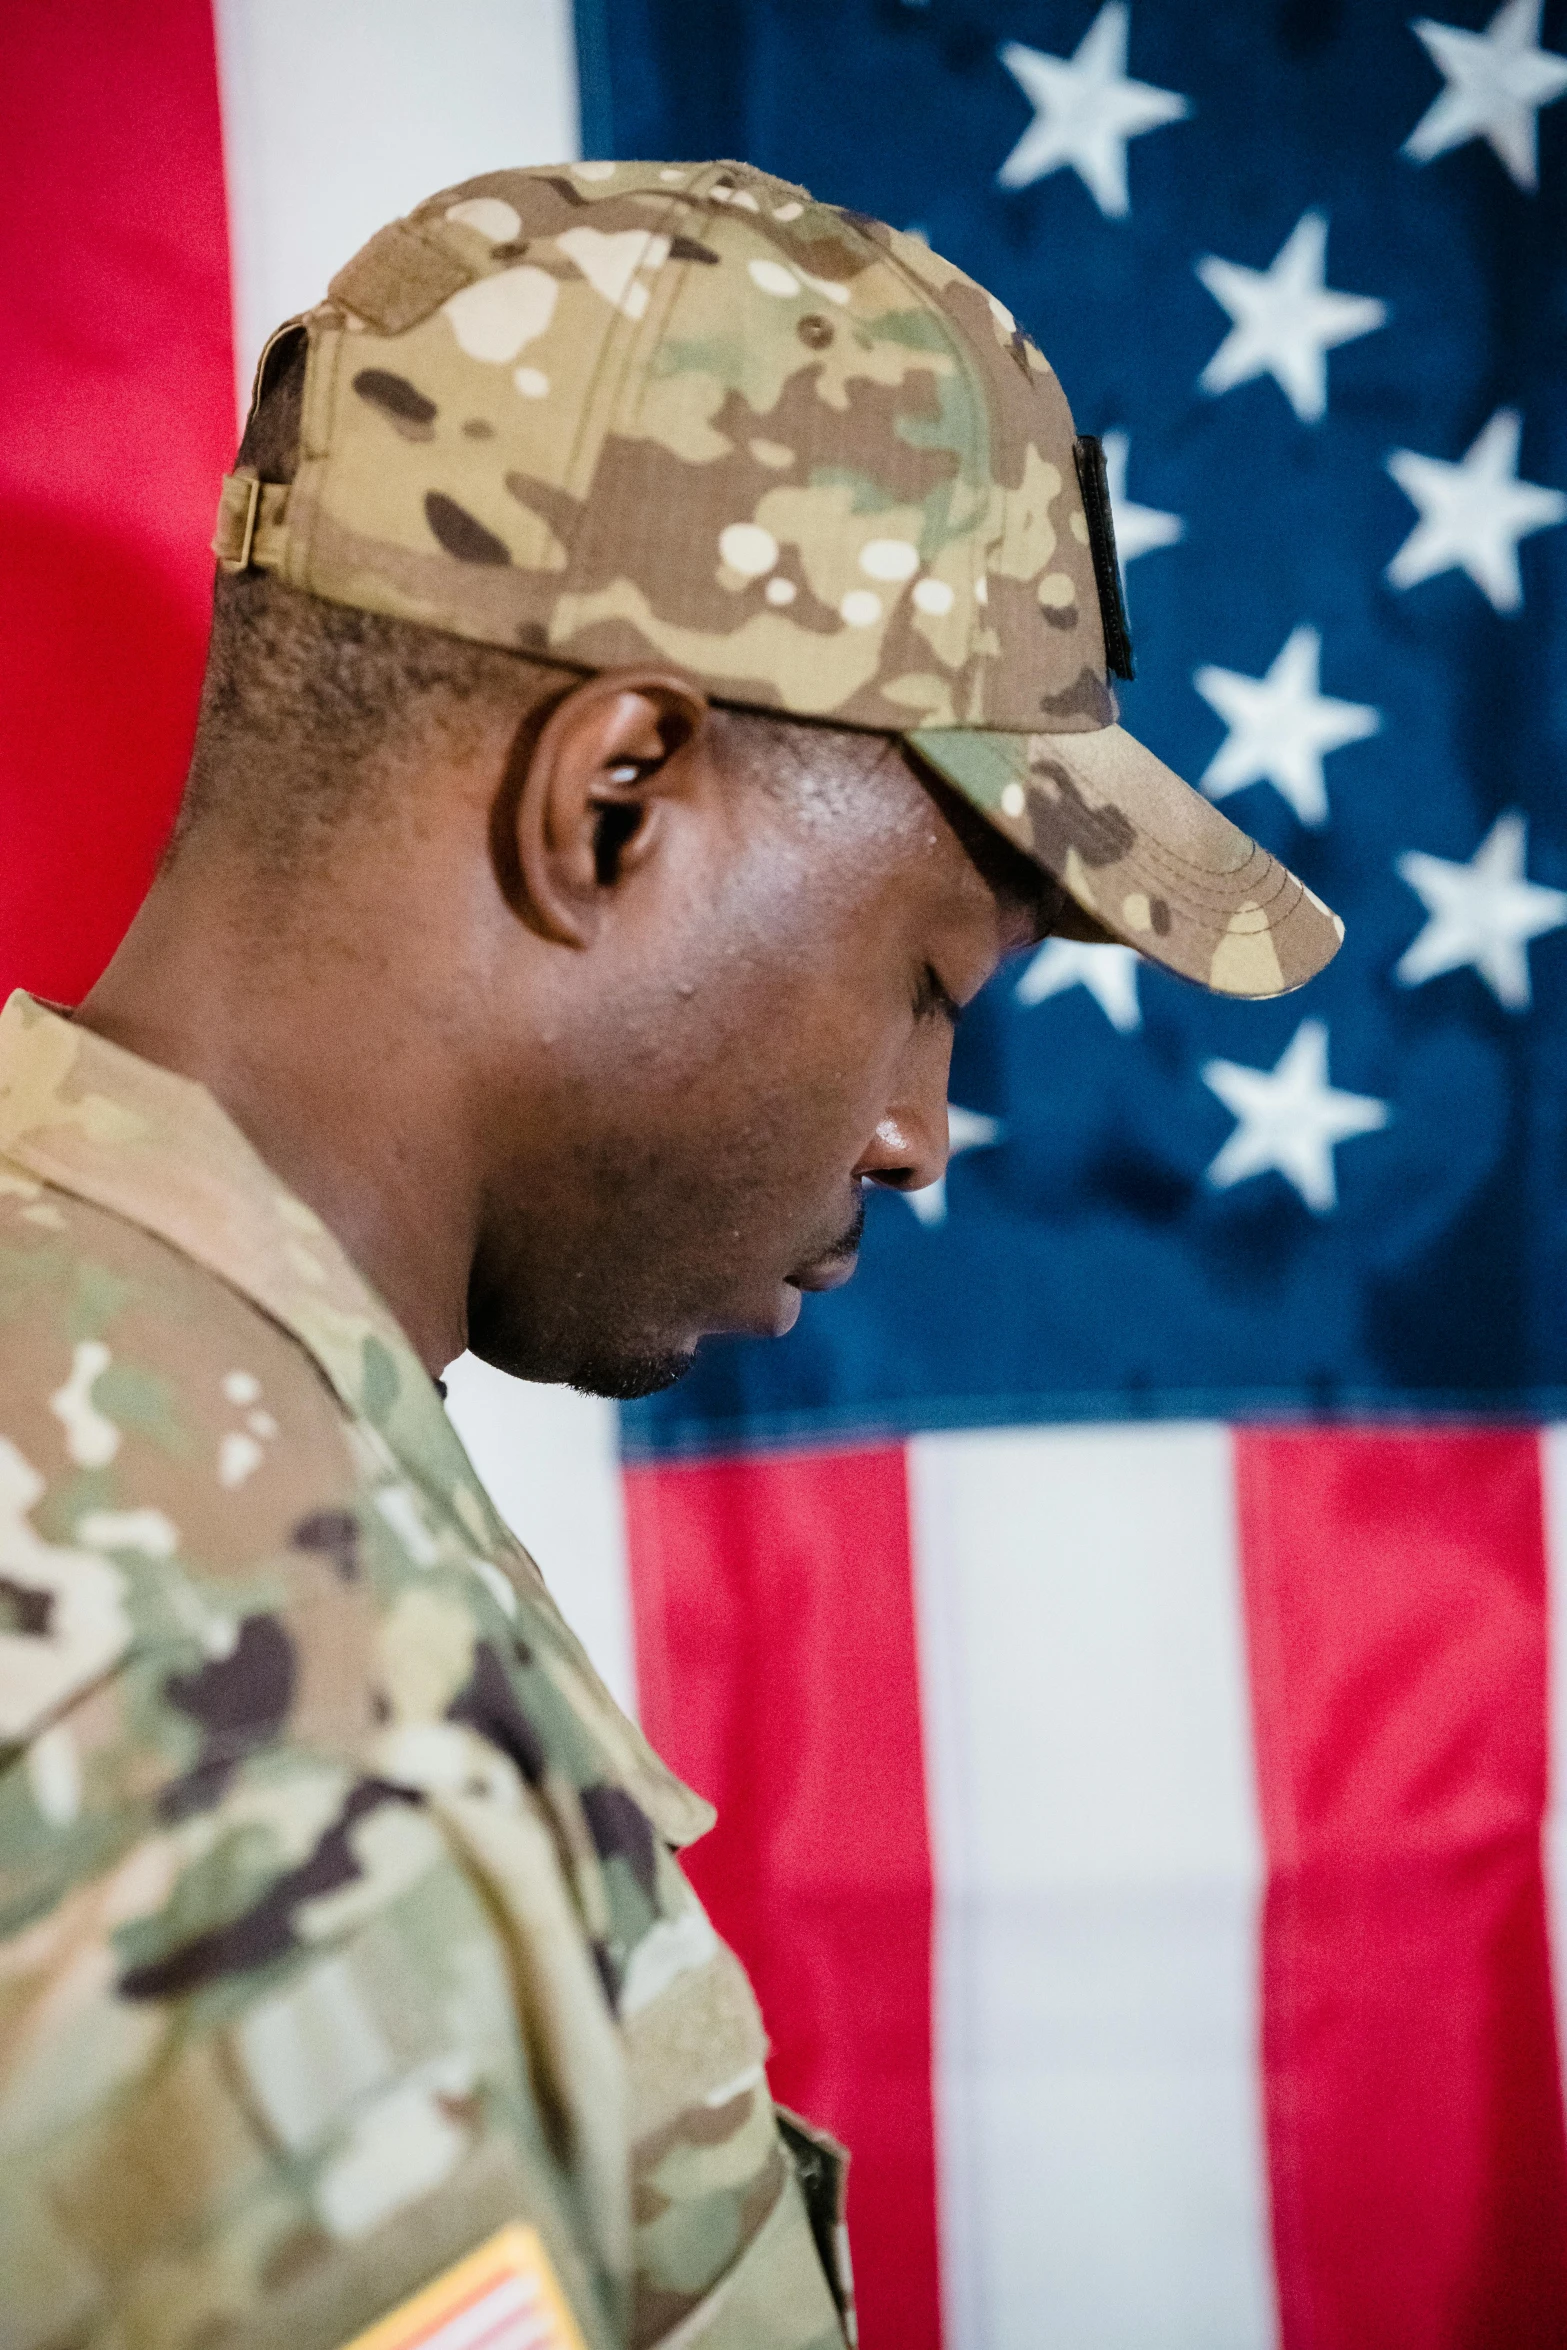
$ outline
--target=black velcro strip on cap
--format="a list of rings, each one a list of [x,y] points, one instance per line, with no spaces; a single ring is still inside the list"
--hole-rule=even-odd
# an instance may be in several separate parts
[[[1103,449],[1098,436],[1079,436],[1074,445],[1074,455],[1084,506],[1102,622],[1107,664],[1113,675],[1130,682],[1136,673],[1116,549],[1113,516]]]

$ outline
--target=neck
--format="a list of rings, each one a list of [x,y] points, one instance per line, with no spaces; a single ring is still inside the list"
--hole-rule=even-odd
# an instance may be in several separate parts
[[[466,1303],[481,1195],[461,1053],[432,1046],[430,1011],[411,1002],[410,973],[447,969],[427,912],[402,892],[356,890],[352,874],[290,890],[285,904],[274,903],[193,842],[155,884],[112,963],[77,1012],[82,1026],[207,1088],[278,1177],[320,1216],[398,1320],[423,1363],[437,1376],[466,1344]]]

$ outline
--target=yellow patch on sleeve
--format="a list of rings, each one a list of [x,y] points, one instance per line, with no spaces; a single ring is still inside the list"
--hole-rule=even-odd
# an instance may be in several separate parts
[[[582,2338],[536,2230],[511,2223],[351,2341],[343,2350],[585,2350]]]

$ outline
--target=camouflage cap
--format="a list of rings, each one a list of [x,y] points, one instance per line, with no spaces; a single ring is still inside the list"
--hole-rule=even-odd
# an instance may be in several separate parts
[[[309,337],[301,447],[292,484],[263,484],[242,470],[225,481],[214,550],[229,569],[257,565],[318,596],[592,670],[656,656],[683,665],[718,700],[897,734],[1070,893],[1059,928],[1120,940],[1205,987],[1263,997],[1301,985],[1335,953],[1343,928],[1320,901],[1118,725],[1109,676],[1131,670],[1099,444],[1079,437],[1052,368],[998,301],[916,239],[743,165],[591,162],[487,174],[438,195],[381,231],[332,281],[326,302],[271,338],[257,382],[300,332]]]

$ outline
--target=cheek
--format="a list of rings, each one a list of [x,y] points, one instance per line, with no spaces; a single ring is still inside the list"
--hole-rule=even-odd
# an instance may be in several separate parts
[[[645,1105],[659,1138],[648,1158],[644,1204],[668,1236],[686,1229],[727,1255],[721,1233],[746,1257],[758,1246],[791,1261],[800,1248],[836,1237],[850,1211],[849,1180],[889,1103],[899,1047],[881,1024],[846,1005],[843,992],[816,975],[783,972],[729,991],[720,1027],[693,1018],[685,1038],[670,1039],[662,1087]]]
[[[623,1019],[611,1022],[623,1127],[658,1134],[665,1170],[683,1167],[710,1201],[715,1187],[768,1186],[783,1210],[789,1185],[820,1201],[825,1187],[843,1185],[893,1098],[914,1027],[909,956],[895,910],[864,898],[831,906],[831,883],[784,869],[743,891],[714,887],[703,910],[663,933],[681,938],[682,954],[650,987],[646,962],[623,997]]]
[[[908,1049],[910,1009],[901,1003],[892,1014],[868,1001],[865,989],[855,990],[820,969],[782,974],[758,996],[743,1025],[738,1025],[724,1056],[738,1105],[743,1099],[758,1126],[786,1127],[798,1151],[855,1160],[886,1108],[901,1055]]]

